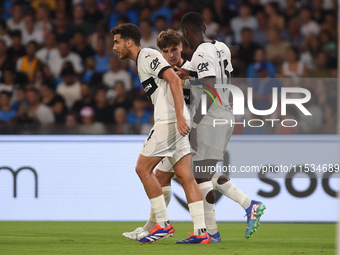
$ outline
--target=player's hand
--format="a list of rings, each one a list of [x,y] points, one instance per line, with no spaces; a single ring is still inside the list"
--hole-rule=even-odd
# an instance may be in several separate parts
[[[197,151],[198,147],[197,138],[197,129],[193,128],[192,128],[189,136],[190,144],[193,150]]]
[[[184,115],[179,116],[181,117],[177,117],[177,128],[179,132],[182,136],[184,136],[188,135],[190,131],[190,127],[187,122],[184,116]]]
[[[174,69],[178,70],[176,72],[176,73],[182,80],[189,79],[189,70],[185,69],[175,66]]]

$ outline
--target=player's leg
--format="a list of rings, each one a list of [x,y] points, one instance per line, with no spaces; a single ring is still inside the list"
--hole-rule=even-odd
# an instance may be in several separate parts
[[[262,203],[251,199],[245,194],[225,175],[220,173],[217,173],[213,176],[212,181],[213,187],[221,193],[230,198],[241,205],[245,209],[247,216],[247,227],[245,237],[248,238],[256,231],[261,216],[265,207]],[[220,139],[221,143],[216,147],[222,148],[221,153],[221,160],[223,160],[226,149],[234,128],[235,127],[231,127],[223,128],[220,127],[215,130],[220,136],[226,139]],[[232,115],[231,117],[233,120],[234,118]],[[217,143],[219,141],[214,141]]]
[[[224,147],[223,139],[223,135],[217,135],[220,131],[225,132],[220,127],[216,127],[216,131],[213,126],[208,125],[200,124],[197,130],[197,141],[198,147],[196,152],[193,157],[194,171],[195,177],[200,189],[202,193],[204,208],[205,220],[211,243],[212,242],[221,242],[221,238],[218,229],[216,221],[215,210],[215,195],[212,184],[211,180],[213,173],[209,172],[215,167],[217,162],[222,156],[222,151]]]
[[[168,161],[166,157],[165,159],[161,160],[166,162],[161,165],[165,165],[170,167],[170,172],[167,172],[156,169],[155,174],[157,179],[160,183],[161,185],[166,205],[167,207],[169,203],[171,198],[171,180],[174,175],[173,171],[171,171],[172,167]],[[154,214],[152,209],[150,209],[150,216],[148,220],[144,226],[136,228],[134,231],[128,232],[124,232],[122,235],[127,238],[133,240],[139,240],[144,237],[147,236],[156,225],[156,219],[155,214]],[[172,237],[173,234],[168,235]]]
[[[216,173],[212,178],[212,182],[214,189],[218,191],[233,200],[241,205],[245,209],[247,216],[247,227],[245,237],[247,238],[252,237],[253,233],[257,231],[257,227],[261,224],[259,223],[261,216],[266,208],[262,202],[257,201],[250,198],[245,194],[226,176],[220,173]]]
[[[153,172],[154,167],[163,159],[159,157],[147,157],[141,154],[140,154],[138,158],[135,170],[141,181],[144,187],[146,193],[149,199],[153,199],[163,195],[162,194],[161,186],[158,181],[154,173]]]
[[[138,158],[136,167],[136,171],[139,177],[143,184],[145,190],[150,200],[151,204],[152,211],[154,212],[156,220],[156,225],[151,231],[149,235],[145,237],[138,240],[143,243],[148,242],[154,242],[159,240],[175,232],[171,224],[167,213],[165,200],[163,195],[161,186],[153,172],[154,167],[161,161],[162,157],[147,157],[140,154],[139,158]]]
[[[250,205],[252,200],[245,194],[225,175],[221,173],[215,173],[212,179],[212,182],[213,188],[222,194],[233,200],[239,204],[246,210]]]
[[[180,159],[173,167],[178,180],[184,189],[189,208],[190,214],[192,218],[194,226],[194,233],[188,238],[181,241],[175,243],[210,243],[209,237],[206,231],[206,226],[204,218],[204,211],[202,197],[200,190],[191,170],[191,157],[189,153]]]
[[[205,221],[210,240],[213,243],[217,243],[221,242],[221,237],[217,227],[215,211],[215,194],[211,180],[211,175],[209,172],[203,173],[195,173],[196,180],[201,191],[203,200],[204,208],[204,213]],[[215,166],[218,160],[201,160],[203,161],[194,162],[195,170],[197,166],[201,169],[204,169],[204,167]]]
[[[156,177],[162,188],[163,193],[166,205],[167,207],[170,202],[171,198],[171,179],[173,178],[174,174],[173,172],[165,172],[158,169],[156,169],[155,174]],[[156,223],[156,218],[154,213],[152,209],[150,211],[150,216],[143,228],[144,231],[149,232],[155,227]]]

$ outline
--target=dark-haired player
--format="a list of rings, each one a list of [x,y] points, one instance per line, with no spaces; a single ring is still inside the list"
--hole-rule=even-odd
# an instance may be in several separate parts
[[[235,123],[235,120],[229,102],[229,98],[230,90],[223,88],[215,88],[215,84],[230,84],[230,74],[233,69],[231,63],[231,56],[229,48],[223,43],[214,40],[210,40],[206,37],[205,32],[206,28],[201,16],[197,13],[193,12],[189,12],[182,17],[181,24],[181,28],[184,38],[190,47],[195,50],[191,62],[190,70],[187,70],[177,67],[177,74],[182,78],[188,78],[197,86],[192,86],[192,90],[197,90],[201,88],[209,89],[211,93],[215,92],[220,96],[220,102],[215,94],[218,103],[213,103],[213,99],[208,96],[206,105],[200,103],[196,112],[193,118],[193,123],[191,133],[191,142],[193,146],[198,151],[193,157],[195,169],[203,169],[200,167],[216,166],[217,162],[223,159],[227,145],[234,128],[228,125],[213,126],[214,119],[223,119]],[[247,229],[244,237],[249,238],[255,232],[259,224],[260,218],[265,208],[264,204],[251,199],[246,195],[227,177],[221,173],[217,173],[213,176],[208,173],[194,173],[197,181],[201,187],[203,198],[206,217],[206,222],[209,215],[214,216],[215,207],[214,202],[215,201],[213,189],[215,189],[226,196],[237,202],[246,210],[247,218]],[[211,223],[206,225],[210,234],[214,234],[209,231],[209,226],[213,232],[217,232],[217,226],[211,217]],[[202,107],[206,107],[206,114],[202,115]],[[205,192],[202,191],[202,187],[205,187]]]
[[[143,243],[157,241],[175,232],[170,222],[167,214],[166,205],[160,184],[156,178],[153,172],[154,167],[166,156],[173,166],[175,173],[185,192],[187,199],[190,212],[194,225],[194,233],[187,240],[188,243],[210,243],[204,220],[204,213],[202,196],[196,181],[190,175],[190,145],[188,137],[190,129],[188,122],[191,118],[188,110],[184,103],[181,81],[171,67],[159,52],[155,50],[147,48],[142,49],[140,45],[141,33],[137,26],[130,23],[126,23],[117,26],[110,31],[114,37],[114,45],[113,50],[117,51],[121,59],[129,58],[136,62],[139,77],[146,93],[154,105],[154,115],[155,123],[149,134],[144,144],[138,159],[136,167],[136,171],[151,202],[151,207],[156,219],[156,225],[147,236],[143,237],[139,241]]]
[[[190,62],[181,58],[182,45],[180,36],[176,31],[169,29],[166,31],[162,31],[157,38],[157,45],[166,61],[174,68],[176,66],[186,69],[190,69]],[[166,157],[157,165],[155,174],[162,187],[164,197],[167,206],[169,204],[171,197],[171,179],[173,178],[174,174],[172,166]],[[149,219],[143,227],[139,227],[130,232],[124,232],[123,236],[132,240],[138,240],[148,234],[155,225],[155,216],[152,210],[151,210]],[[221,242],[220,234],[217,228],[215,216],[214,212],[210,212],[205,213],[205,220],[211,244],[212,243],[217,243]],[[186,80],[182,80],[184,98],[187,105],[191,110],[191,114],[193,114],[195,110],[192,104],[190,108],[190,83],[188,79]],[[203,196],[207,194],[205,184],[199,186]]]

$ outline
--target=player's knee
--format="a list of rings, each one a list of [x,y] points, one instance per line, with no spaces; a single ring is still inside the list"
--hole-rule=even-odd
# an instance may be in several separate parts
[[[186,182],[186,178],[185,177],[181,175],[177,175],[177,179],[179,183],[183,186]]]
[[[206,195],[206,201],[211,204],[214,204],[215,202],[215,194],[214,190],[210,190]]]
[[[171,185],[170,181],[167,176],[167,175],[162,172],[158,170],[156,170],[155,175],[157,179],[162,187],[169,186]]]
[[[221,185],[229,181],[231,179],[226,176],[222,174],[218,179],[217,182],[220,186]]]
[[[136,165],[135,170],[135,171],[139,177],[139,178],[143,178],[145,174],[145,170],[144,172],[142,168],[140,165]]]

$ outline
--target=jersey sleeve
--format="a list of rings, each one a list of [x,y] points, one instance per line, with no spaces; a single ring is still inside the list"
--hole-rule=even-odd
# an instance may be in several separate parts
[[[171,67],[160,53],[156,51],[152,51],[154,52],[143,54],[145,55],[141,56],[143,59],[143,68],[145,72],[151,76],[157,76],[158,78],[162,78],[162,76],[163,72]]]
[[[227,62],[228,60],[228,64],[225,68],[227,72],[228,71],[230,74],[233,70],[233,68],[231,62],[231,53],[229,48],[225,45],[226,54]]]
[[[192,77],[199,79],[211,78],[216,77],[216,73],[214,65],[215,65],[213,58],[210,54],[205,53],[201,52],[195,52],[191,61],[191,65],[190,72],[189,76]]]

